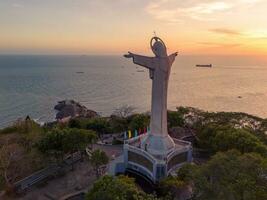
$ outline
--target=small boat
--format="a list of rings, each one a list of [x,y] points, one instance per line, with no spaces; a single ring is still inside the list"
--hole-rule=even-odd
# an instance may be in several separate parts
[[[143,70],[137,70],[137,72],[146,72]]]
[[[78,74],[83,74],[85,72],[79,71],[75,72]]]
[[[212,65],[212,64],[203,65],[197,64],[196,67],[210,67],[211,69]]]

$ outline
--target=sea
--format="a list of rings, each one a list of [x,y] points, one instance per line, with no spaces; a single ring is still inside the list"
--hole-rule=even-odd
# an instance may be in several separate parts
[[[28,115],[39,123],[54,121],[56,113],[54,107],[58,101],[66,99],[73,99],[104,116],[112,114],[114,110],[125,105],[134,107],[136,112],[145,112],[150,110],[151,100],[151,81],[148,70],[140,66],[134,65],[131,60],[118,56],[56,55],[0,55],[0,127],[8,126],[19,118],[23,118]],[[190,106],[209,111],[225,111],[244,112],[265,118],[267,118],[267,56],[227,56],[179,55],[173,65],[170,77],[168,95],[168,108],[173,111],[179,106]],[[196,64],[212,64],[213,68],[206,68],[196,67]]]

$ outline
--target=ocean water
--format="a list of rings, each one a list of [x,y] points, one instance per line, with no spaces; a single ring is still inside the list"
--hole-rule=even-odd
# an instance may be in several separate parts
[[[148,71],[145,69],[142,73],[142,67],[132,64],[131,60],[118,56],[0,56],[0,128],[8,125],[18,118],[28,115],[40,122],[52,121],[55,116],[54,105],[59,101],[65,99],[73,99],[79,101],[90,109],[94,110],[103,115],[109,115],[117,108],[123,105],[130,105],[135,107],[137,112],[142,112],[150,110],[151,92],[151,82]],[[191,106],[211,111],[236,111],[245,112],[267,118],[267,57],[245,56],[178,56],[172,68],[169,85],[168,104],[169,109],[175,109],[176,106]],[[213,63],[214,68],[198,68],[194,66],[197,64],[208,64]]]

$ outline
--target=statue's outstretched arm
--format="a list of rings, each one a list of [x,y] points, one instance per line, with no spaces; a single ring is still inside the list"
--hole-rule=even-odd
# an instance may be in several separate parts
[[[175,60],[175,59],[178,54],[178,52],[176,52],[168,56],[170,64],[172,64]]]
[[[133,58],[133,62],[138,65],[145,67],[152,70],[154,69],[153,64],[153,58],[151,57],[144,56],[131,53],[132,52],[128,52],[128,54],[124,55],[124,57],[129,58]]]

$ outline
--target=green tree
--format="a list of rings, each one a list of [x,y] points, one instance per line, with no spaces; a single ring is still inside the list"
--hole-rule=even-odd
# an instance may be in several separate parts
[[[13,184],[15,180],[16,180],[20,173],[20,169],[18,163],[19,161],[20,163],[22,159],[21,150],[20,146],[17,144],[9,144],[9,141],[6,141],[5,143],[0,146],[0,189],[3,189],[3,185],[7,191],[12,190],[13,190]]]
[[[87,146],[93,144],[96,140],[96,136],[94,132],[92,131],[79,129],[73,128],[75,129],[66,129],[64,136],[63,143],[63,149],[65,154],[71,154],[73,160],[73,155],[75,152],[79,152],[84,151]],[[72,167],[73,169],[73,164]]]
[[[168,127],[170,128],[178,126],[183,126],[184,124],[184,120],[182,114],[176,111],[168,111],[167,115],[168,121]]]
[[[92,131],[77,129],[72,129],[66,128],[64,129],[53,129],[44,135],[44,136],[39,142],[37,145],[38,148],[42,153],[47,154],[54,157],[58,160],[62,160],[64,154],[73,154],[74,152],[81,151],[85,149],[87,145],[91,144],[96,140],[96,136],[94,132]]]
[[[110,119],[110,123],[111,129],[114,133],[117,133],[122,132],[128,129],[129,122],[128,122],[127,118],[120,117],[118,116],[112,115]]]
[[[195,199],[200,200],[212,200],[216,199],[221,200],[256,200],[267,199],[267,181],[266,177],[267,171],[267,159],[262,157],[258,154],[252,153],[248,153],[242,154],[234,150],[232,150],[225,153],[218,153],[210,160],[205,164],[198,166],[192,167],[184,166],[191,175],[187,177],[193,182],[194,188],[194,193]]]
[[[240,151],[241,153],[252,152],[257,152],[261,154],[262,155],[267,156],[267,147],[255,136],[246,130],[242,129],[237,129],[230,126],[222,126],[214,124],[209,124],[205,126],[198,132],[197,136],[198,140],[198,144],[201,148],[208,149],[210,152],[215,153],[219,151],[226,151],[232,149],[236,149]]]
[[[82,127],[83,129],[81,120],[74,118],[76,119],[71,119],[68,124],[68,127],[71,128],[76,128],[81,129]]]
[[[50,131],[44,134],[43,138],[37,143],[37,147],[40,152],[49,156],[57,159],[57,161],[59,161],[63,160],[64,150],[64,142],[65,142],[64,138],[66,134],[66,129],[61,129],[55,128]]]
[[[111,132],[110,128],[110,124],[108,120],[109,119],[103,118],[94,118],[96,119],[91,119],[87,122],[86,127],[87,129],[95,131],[98,135],[100,135],[104,134],[109,133]]]
[[[109,176],[105,176],[100,179],[96,181],[93,187],[86,196],[86,200],[157,200],[157,198],[153,195],[149,195],[140,190],[136,185],[133,178],[131,178],[124,176],[113,177]]]
[[[186,183],[183,181],[175,177],[170,176],[162,180],[159,185],[159,191],[161,195],[162,196],[173,199],[177,198],[180,199],[179,196],[183,189],[184,190],[186,186]]]
[[[149,115],[145,114],[137,114],[130,116],[128,119],[130,120],[129,129],[132,130],[139,130],[140,127],[142,129],[145,128],[149,125],[150,119]]]
[[[98,177],[102,174],[99,173],[101,173],[101,169],[99,168],[103,165],[106,165],[108,163],[109,159],[105,152],[101,150],[97,149],[92,152],[90,160],[97,177]]]

